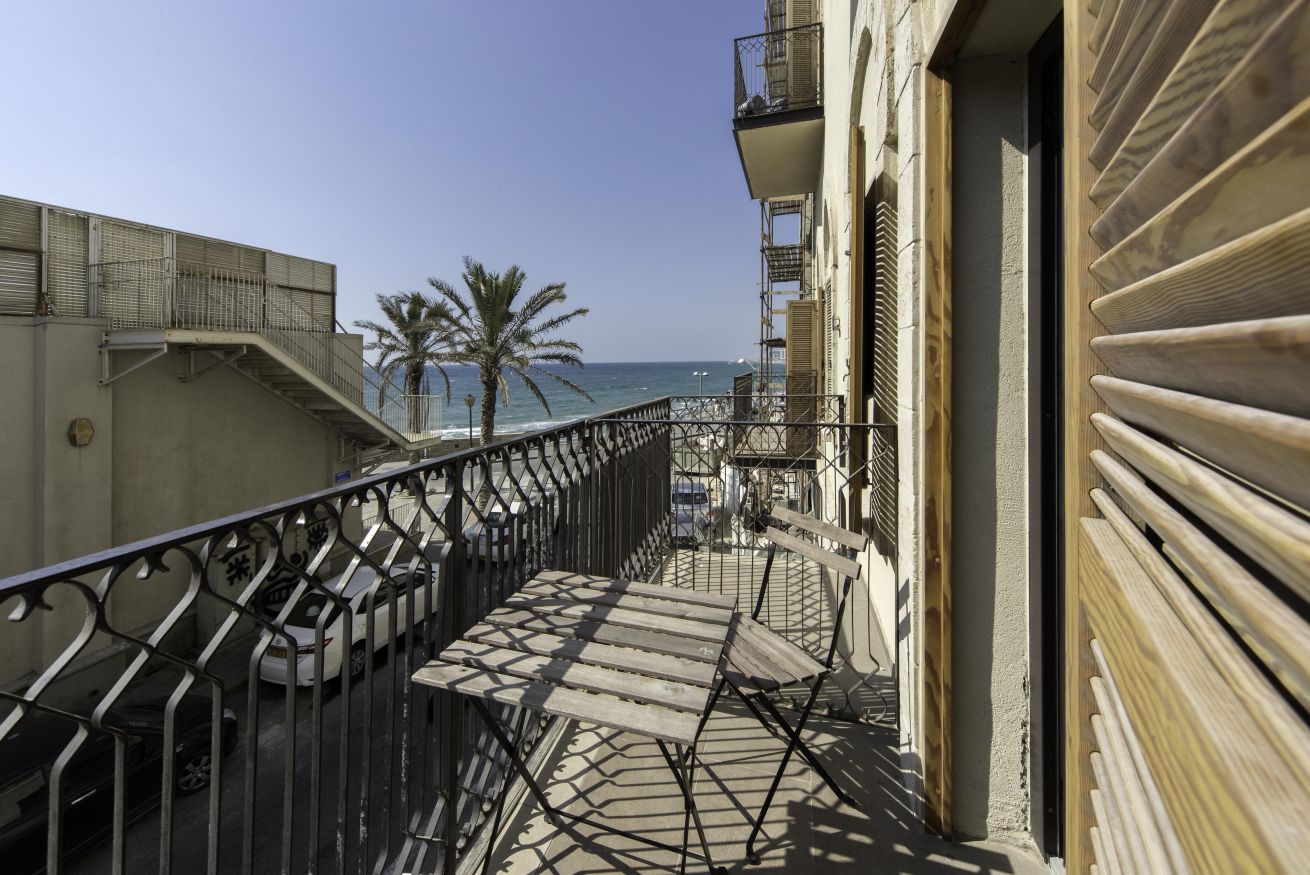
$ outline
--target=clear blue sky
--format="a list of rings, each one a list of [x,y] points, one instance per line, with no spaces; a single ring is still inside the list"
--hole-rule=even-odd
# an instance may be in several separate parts
[[[573,333],[590,361],[693,360],[752,357],[758,314],[758,209],[747,193],[731,134],[732,38],[761,29],[759,0],[701,0],[653,4],[623,0],[428,0],[424,2],[40,2],[8,7],[0,55],[6,122],[0,145],[0,192],[329,260],[338,265],[340,321],[373,316],[373,293],[422,288],[430,274],[456,282],[464,253],[496,268],[518,261],[532,286],[565,280],[572,300],[593,312]]]

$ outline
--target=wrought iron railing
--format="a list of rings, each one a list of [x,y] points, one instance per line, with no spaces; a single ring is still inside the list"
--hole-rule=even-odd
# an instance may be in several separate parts
[[[875,427],[777,421],[772,414],[711,419],[709,403],[740,408],[740,398],[666,399],[444,457],[2,580],[0,596],[8,674],[0,680],[0,842],[14,871],[25,860],[53,872],[452,871],[486,836],[489,813],[508,788],[506,764],[460,701],[409,680],[416,669],[545,567],[667,582],[679,565],[711,554],[741,557],[753,579],[771,501],[842,524],[864,510],[859,490],[878,469],[867,454]],[[812,571],[777,572],[770,609],[799,641],[814,634],[829,598]],[[705,486],[705,515],[687,520],[670,498],[685,481]],[[528,718],[516,740],[540,757],[546,722]],[[689,585],[724,588],[711,567]],[[809,432],[805,456],[791,454],[797,428]]]
[[[734,42],[734,114],[737,119],[766,115],[791,110],[814,108],[822,104],[823,71],[822,66],[822,25],[811,24],[738,38]]]
[[[271,282],[261,273],[193,264],[170,258],[93,264],[87,274],[93,298],[112,329],[169,328],[258,333],[352,402],[358,404],[412,441],[439,433],[441,408],[438,396],[409,396],[364,366],[359,351],[349,348],[346,336],[334,332],[329,313],[315,314],[296,301],[297,293]]]

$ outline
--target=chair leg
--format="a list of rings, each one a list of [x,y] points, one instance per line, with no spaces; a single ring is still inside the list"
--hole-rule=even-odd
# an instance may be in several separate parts
[[[746,852],[748,861],[757,866],[761,859],[754,849],[754,843],[757,838],[790,759],[799,742],[800,734],[804,727],[822,685],[822,678],[815,684],[799,718],[794,734],[791,734],[786,750],[746,843]]]
[[[797,745],[797,750],[801,755],[834,793],[842,803],[856,809],[860,807],[857,801],[842,789],[821,763],[818,758],[803,740],[799,738],[799,733],[791,727],[767,696],[761,696],[763,703],[775,721],[779,724],[790,739],[794,740]],[[819,679],[816,683],[816,689],[822,684],[823,679]]]

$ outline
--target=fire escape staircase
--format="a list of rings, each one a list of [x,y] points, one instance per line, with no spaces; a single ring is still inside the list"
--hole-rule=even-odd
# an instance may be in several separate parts
[[[178,274],[171,263],[145,275],[137,262],[137,270],[122,269],[122,265],[92,265],[93,288],[110,326],[102,340],[102,385],[110,384],[171,350],[187,354],[180,381],[196,381],[215,368],[229,367],[366,450],[377,453],[414,452],[437,443],[439,434],[408,429],[403,409],[384,416],[376,409],[389,401],[378,377],[365,371],[360,354],[346,348],[348,335],[321,328],[308,313],[261,276],[242,277],[239,285],[228,276]],[[154,285],[161,287],[159,306],[140,307],[141,291]],[[124,366],[118,352],[146,353]],[[128,288],[136,300],[129,303]]]

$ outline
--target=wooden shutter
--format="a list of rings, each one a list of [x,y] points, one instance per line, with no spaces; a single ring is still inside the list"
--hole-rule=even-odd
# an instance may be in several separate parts
[[[1310,2],[1250,0],[1066,0],[1066,325],[1069,338],[1066,482],[1069,497],[1066,692],[1067,861],[1070,872],[1296,872],[1310,859],[1310,645],[1310,225]]]
[[[820,368],[820,348],[818,302],[812,299],[787,302],[786,313],[787,324],[786,343],[786,370],[788,377],[800,373],[817,374]]]

